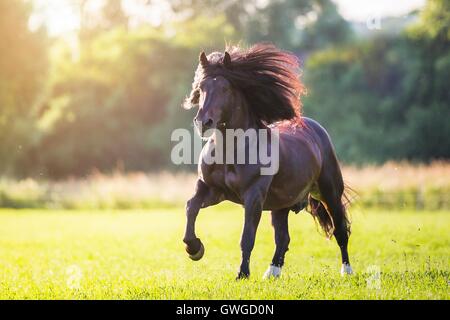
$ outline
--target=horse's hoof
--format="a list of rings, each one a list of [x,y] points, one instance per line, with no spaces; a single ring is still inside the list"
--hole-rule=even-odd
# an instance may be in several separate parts
[[[196,254],[189,254],[189,258],[194,261],[198,261],[199,260],[203,257],[205,250],[204,246],[200,241],[200,247]]]
[[[237,280],[239,280],[248,279],[250,275],[246,273],[240,271],[237,276],[236,279]]]
[[[200,239],[196,238],[188,240],[182,240],[184,241],[186,245],[185,249],[189,256],[191,260],[197,261],[201,259],[203,257],[205,249]]]
[[[263,276],[263,279],[279,278],[281,275],[281,267],[276,266],[272,265],[270,265],[268,269],[266,271]]]
[[[341,276],[349,275],[352,275],[353,273],[353,271],[350,265],[351,264],[344,263],[343,265],[342,263],[341,272],[340,270]]]

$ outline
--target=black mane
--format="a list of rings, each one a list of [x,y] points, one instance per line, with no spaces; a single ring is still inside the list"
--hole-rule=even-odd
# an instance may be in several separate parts
[[[236,46],[226,48],[232,61],[226,61],[225,54],[217,52],[208,55],[208,65],[199,64],[192,87],[192,91],[185,103],[185,108],[198,104],[199,84],[205,77],[221,75],[227,79],[234,87],[242,92],[256,117],[268,124],[284,120],[290,120],[301,121],[301,106],[300,97],[305,91],[303,85],[299,79],[299,65],[298,58],[291,53],[281,50],[270,44],[260,43],[248,49],[244,49]]]

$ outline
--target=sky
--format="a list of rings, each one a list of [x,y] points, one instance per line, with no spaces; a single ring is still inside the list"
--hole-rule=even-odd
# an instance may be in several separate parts
[[[421,8],[426,4],[426,0],[332,0],[337,4],[339,12],[346,20],[360,21],[365,21],[374,15],[382,17],[385,16],[402,16],[413,10]]]
[[[78,7],[77,9],[76,0],[33,0],[37,13],[33,15],[29,22],[32,29],[45,24],[51,36],[56,36],[68,34],[79,28]],[[361,21],[366,21],[374,16],[402,16],[415,9],[421,8],[427,0],[333,0],[337,5],[340,13],[346,20]],[[125,10],[138,20],[152,21],[150,22],[156,25],[161,23],[161,17],[165,16],[170,8],[165,0],[153,0],[151,9],[144,10],[138,5],[136,0],[126,1],[123,2]],[[104,0],[92,0],[88,10],[95,12],[102,4]]]

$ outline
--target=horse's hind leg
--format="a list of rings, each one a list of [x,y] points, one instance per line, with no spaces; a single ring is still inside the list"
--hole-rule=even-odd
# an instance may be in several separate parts
[[[318,183],[322,202],[324,202],[327,210],[331,216],[334,227],[333,233],[340,248],[342,260],[341,274],[352,274],[352,269],[350,265],[348,250],[349,230],[349,222],[347,218],[345,207],[342,202],[342,198],[344,190],[344,185],[339,167],[337,161],[326,167],[325,167],[319,178]]]
[[[332,205],[330,209],[334,222],[335,226],[334,235],[338,244],[340,248],[342,260],[341,274],[344,275],[353,273],[350,263],[348,251],[349,230],[348,223],[347,219],[345,215],[345,209],[342,203],[339,201]]]
[[[284,264],[284,260],[285,254],[288,250],[288,247],[290,240],[288,228],[288,221],[289,209],[282,209],[280,210],[275,210],[271,212],[272,225],[274,229],[275,234],[275,238],[276,248],[271,264],[265,273],[263,278],[279,277],[281,274],[281,269]]]

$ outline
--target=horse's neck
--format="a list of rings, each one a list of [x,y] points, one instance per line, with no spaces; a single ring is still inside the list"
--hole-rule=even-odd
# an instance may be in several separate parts
[[[228,141],[228,137],[227,130],[243,130],[246,134],[248,130],[254,130],[254,136],[251,132],[249,135],[255,137],[258,141],[259,137],[259,129],[265,128],[258,119],[254,115],[251,111],[248,104],[242,96],[238,96],[235,100],[235,104],[233,109],[233,113],[229,122],[227,122],[225,127],[218,128],[221,134],[222,139],[220,144],[222,146],[224,155],[231,150],[236,157],[238,151],[235,144],[235,141]],[[213,138],[213,143],[216,144],[216,137]],[[215,145],[217,147],[220,145]],[[246,148],[249,146],[247,144]],[[248,153],[248,150],[245,151]]]
[[[255,116],[253,112],[251,112],[250,106],[247,102],[243,95],[239,93],[235,97],[234,102],[235,104],[233,110],[233,114],[231,115],[231,119],[229,123],[227,123],[226,129],[241,129],[245,131],[251,129],[257,130],[261,128],[260,122]]]

